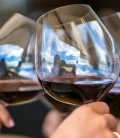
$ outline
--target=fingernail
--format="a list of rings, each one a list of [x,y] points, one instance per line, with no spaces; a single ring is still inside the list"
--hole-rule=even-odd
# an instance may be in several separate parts
[[[15,125],[14,121],[11,119],[9,122],[9,126],[12,127],[16,126]]]

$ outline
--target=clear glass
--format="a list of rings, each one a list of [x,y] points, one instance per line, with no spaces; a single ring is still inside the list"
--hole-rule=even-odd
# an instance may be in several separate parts
[[[104,26],[92,9],[87,5],[76,4],[74,5],[70,5],[58,8],[51,11],[47,13],[42,16],[37,20],[36,35],[35,65],[38,77],[40,82],[46,93],[52,97],[52,98],[64,103],[72,105],[80,105],[99,100],[105,95],[106,95],[113,86],[117,79],[119,74],[119,58],[113,38]]]
[[[19,14],[16,13],[1,27],[0,32],[0,103],[11,106],[30,102],[40,98],[44,93],[38,81],[35,69],[34,62],[34,56],[35,36],[35,32],[36,22]]]

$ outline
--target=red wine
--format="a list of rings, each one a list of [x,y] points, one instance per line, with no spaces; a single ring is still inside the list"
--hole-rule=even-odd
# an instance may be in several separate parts
[[[77,76],[61,76],[57,77],[47,78],[43,80],[41,80],[41,83],[46,92],[50,95],[57,100],[62,102],[65,103],[75,105],[79,105],[87,103],[98,100],[99,99],[103,97],[111,88],[114,84],[115,83],[112,79],[103,77],[90,76],[86,77],[86,76],[81,77]]]
[[[36,100],[38,98],[39,98],[44,95],[44,92],[41,87],[38,81],[29,80],[25,79],[20,79],[18,80],[0,80],[0,102],[11,105],[16,104],[14,105],[19,104],[20,104]]]
[[[47,94],[45,94],[43,99],[42,97],[43,102],[49,107],[57,109],[59,112],[68,113],[74,110],[77,106],[66,104],[58,101],[53,98]]]

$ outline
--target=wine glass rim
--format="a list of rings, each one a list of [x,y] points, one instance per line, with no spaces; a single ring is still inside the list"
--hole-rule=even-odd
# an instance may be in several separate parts
[[[85,4],[69,4],[71,5],[62,6],[51,10],[47,12],[41,16],[37,19],[37,24],[39,24],[39,21],[43,18],[45,18],[43,17],[50,13],[52,13],[52,12],[62,8],[65,8],[71,6],[82,6],[88,8],[88,12],[84,15],[82,17],[78,17],[78,19],[71,21],[69,21],[65,23],[58,25],[54,25],[51,27],[57,27],[62,25],[66,25],[74,21],[75,22],[82,18],[83,18],[89,14],[91,9],[93,11],[91,7],[89,5]]]
[[[120,16],[120,12],[116,12],[107,16],[102,17],[101,19],[104,20],[112,17],[118,15],[116,16]]]

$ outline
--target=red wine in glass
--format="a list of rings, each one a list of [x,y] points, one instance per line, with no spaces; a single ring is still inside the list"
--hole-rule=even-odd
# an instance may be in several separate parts
[[[80,105],[94,101],[95,101],[100,98],[97,97],[101,97],[105,95],[111,88],[114,84],[114,82],[112,79],[101,77],[90,76],[86,77],[86,76],[81,77],[77,76],[65,76],[67,77],[58,76],[56,77],[52,77],[52,79],[48,78],[44,79],[44,81],[41,80],[42,86],[43,86],[45,91],[53,97],[59,101],[61,101],[64,103],[68,103],[72,105]]]
[[[4,104],[9,104],[9,106],[12,105],[16,105],[20,104],[27,103],[34,101],[40,98],[44,95],[45,92],[42,89],[38,82],[39,81],[33,80],[21,79],[15,80],[16,79],[12,80],[0,80],[0,102]]]

